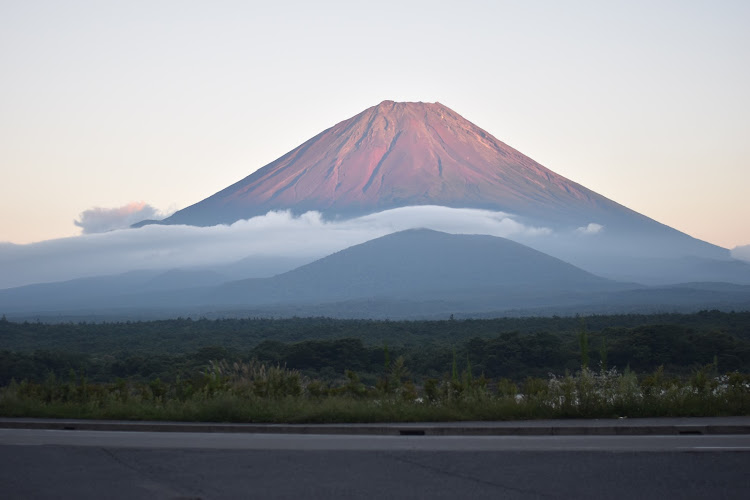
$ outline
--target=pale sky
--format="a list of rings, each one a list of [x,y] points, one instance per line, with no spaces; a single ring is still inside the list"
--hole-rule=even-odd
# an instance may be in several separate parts
[[[81,234],[73,220],[92,207],[115,208],[142,201],[165,212],[186,207],[239,180],[328,127],[386,99],[441,102],[501,140],[553,170],[639,212],[697,237],[728,248],[750,243],[750,1],[643,1],[603,2],[467,1],[446,3],[398,1],[358,2],[140,1],[0,1],[0,241],[24,243]]]

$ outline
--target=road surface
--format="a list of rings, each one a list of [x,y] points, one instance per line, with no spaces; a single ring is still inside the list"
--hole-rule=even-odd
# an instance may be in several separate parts
[[[141,498],[192,499],[203,498],[376,499],[426,498],[517,499],[620,498],[659,499],[679,498],[746,499],[750,490],[750,435],[602,436],[377,436],[153,432],[120,432],[19,429],[0,429],[0,484],[3,498],[103,498],[118,499]]]

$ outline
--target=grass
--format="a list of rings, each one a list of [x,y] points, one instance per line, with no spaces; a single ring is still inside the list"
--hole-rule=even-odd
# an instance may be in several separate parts
[[[14,382],[0,389],[0,415],[7,417],[28,417],[268,423],[339,423],[538,419],[543,418],[589,418],[681,416],[721,416],[750,414],[750,376],[738,373],[716,375],[714,366],[707,366],[685,379],[666,378],[662,370],[640,377],[628,371],[584,369],[574,374],[526,379],[520,387],[508,379],[492,380],[455,373],[441,380],[428,379],[418,388],[408,377],[408,371],[397,360],[388,374],[380,379],[375,387],[364,386],[355,373],[349,371],[339,383],[331,385],[302,377],[299,372],[279,366],[268,366],[257,362],[243,363],[212,362],[206,370],[191,379],[165,383],[157,379],[147,383],[133,383],[121,380],[107,384],[92,384],[74,374],[66,382],[50,378],[45,383]]]

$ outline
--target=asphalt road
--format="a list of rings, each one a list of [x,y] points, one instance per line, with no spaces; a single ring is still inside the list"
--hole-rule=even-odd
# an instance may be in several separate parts
[[[542,498],[660,498],[747,498],[750,490],[750,435],[622,436],[378,436],[120,432],[1,429],[0,434],[0,486],[3,498],[172,498],[345,498],[350,499],[453,498]]]

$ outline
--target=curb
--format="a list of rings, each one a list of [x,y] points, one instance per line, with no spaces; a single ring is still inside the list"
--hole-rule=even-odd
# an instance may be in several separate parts
[[[649,435],[727,435],[750,434],[750,424],[667,424],[663,425],[651,424],[640,425],[636,423],[604,425],[565,425],[564,421],[557,424],[545,425],[517,423],[504,423],[500,425],[483,425],[477,422],[471,425],[422,423],[408,424],[341,424],[243,424],[116,421],[4,419],[0,421],[0,429],[74,430],[94,431],[145,432],[230,433],[285,434],[362,435],[405,436],[545,436],[604,435],[640,436]]]

